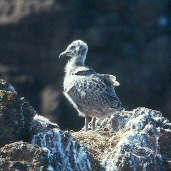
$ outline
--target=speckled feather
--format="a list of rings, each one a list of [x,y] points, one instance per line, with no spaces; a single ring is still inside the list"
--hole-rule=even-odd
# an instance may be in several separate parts
[[[65,90],[66,86],[68,89],[68,86],[64,84],[64,95],[68,94],[72,100],[72,103],[75,103],[74,107],[75,106],[78,111],[79,109],[79,114],[84,116],[85,114],[92,117],[94,116],[99,117],[105,117],[105,116],[113,113],[117,110],[122,110],[121,103],[115,92],[114,86],[118,86],[118,82],[111,80],[110,75],[103,74],[99,74],[92,70],[93,69],[88,70],[86,66],[84,71],[83,67],[81,71],[74,72],[76,71],[71,72],[70,76],[64,79],[71,80],[71,82],[66,82],[72,86],[66,91]]]

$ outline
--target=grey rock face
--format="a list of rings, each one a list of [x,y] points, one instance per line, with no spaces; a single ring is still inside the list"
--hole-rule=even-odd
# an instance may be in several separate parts
[[[92,169],[92,165],[91,161],[92,159],[89,154],[87,150],[74,139],[69,133],[69,132],[65,131],[65,132],[59,129],[58,126],[51,122],[46,118],[38,115],[34,117],[33,124],[33,131],[36,132],[37,128],[35,127],[38,127],[39,132],[36,133],[33,137],[31,143],[35,145],[37,145],[48,151],[50,161],[49,168],[51,167],[51,169],[55,171],[62,170],[66,171],[68,170],[87,171],[91,171]]]
[[[40,115],[36,114],[33,119],[31,123],[31,127],[30,128],[31,130],[33,135],[34,135],[38,133],[43,131],[47,131],[52,129],[55,128],[59,128],[59,126],[57,124],[53,123],[46,118]]]
[[[106,150],[106,157],[104,157],[102,163],[106,168],[107,171],[128,170],[141,170],[145,169],[148,171],[152,170],[156,171],[163,170],[169,170],[169,160],[171,159],[171,155],[163,154],[163,146],[167,146],[167,150],[171,152],[171,149],[169,145],[164,144],[164,142],[171,143],[171,138],[170,140],[167,138],[171,137],[171,126],[168,120],[162,116],[162,114],[158,111],[153,110],[141,107],[136,109],[132,111],[126,112],[125,110],[125,115],[127,112],[127,116],[119,119],[124,121],[118,125],[122,127],[121,132],[122,134],[119,141],[115,147],[112,147]],[[110,125],[106,125],[110,130]],[[98,125],[98,120],[97,123]]]
[[[78,112],[80,116],[85,116],[86,129],[87,131],[87,117],[96,117],[103,118],[114,113],[123,109],[120,101],[115,92],[115,87],[120,85],[116,80],[116,77],[112,75],[96,73],[92,68],[85,66],[85,62],[88,49],[88,47],[86,43],[80,40],[76,40],[69,45],[65,51],[60,54],[60,56],[66,56],[71,57],[67,64],[65,68],[66,76],[65,74],[64,82],[63,87],[64,85],[64,94]]]

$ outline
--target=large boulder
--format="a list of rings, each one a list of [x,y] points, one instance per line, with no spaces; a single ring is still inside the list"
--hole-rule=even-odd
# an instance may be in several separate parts
[[[91,131],[85,132],[83,131],[71,133],[79,142],[85,146],[91,151],[94,158],[98,160],[101,166],[103,166],[106,171],[119,171],[117,170],[126,171],[130,171],[135,170],[139,171],[145,169],[148,171],[152,170],[157,171],[163,170],[165,171],[169,170],[169,163],[171,159],[171,154],[170,156],[171,148],[170,146],[171,142],[171,123],[165,118],[162,115],[159,111],[157,111],[142,107],[137,108],[132,111],[125,111],[121,113],[119,118],[114,115],[109,118],[102,120],[96,120],[96,131]]]
[[[33,137],[31,142],[32,144],[40,146],[40,147],[48,149],[50,158],[51,158],[51,164],[56,171],[59,170],[68,170],[87,171],[91,171],[92,169],[92,165],[91,161],[93,161],[93,159],[88,152],[88,150],[83,146],[78,143],[71,135],[68,131],[63,131],[59,129],[58,125],[51,122],[48,119],[38,115],[36,115],[33,120],[32,123],[33,123],[33,127],[32,128],[33,132],[36,132]]]

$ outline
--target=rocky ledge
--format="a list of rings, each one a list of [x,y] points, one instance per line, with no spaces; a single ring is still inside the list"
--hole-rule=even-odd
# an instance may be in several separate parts
[[[96,120],[96,130],[92,131],[90,130],[86,132],[83,129],[77,132],[71,131],[62,131],[57,124],[51,122],[46,118],[37,114],[36,112],[24,98],[19,98],[13,86],[8,83],[4,80],[0,80],[0,148],[0,171],[30,171],[34,170],[53,171],[60,171],[58,170],[68,171],[130,171],[134,170],[139,171],[143,170],[150,171],[166,171],[171,169],[171,123],[164,117],[163,117],[161,112],[141,107],[138,108],[131,111],[123,111],[103,120]]]

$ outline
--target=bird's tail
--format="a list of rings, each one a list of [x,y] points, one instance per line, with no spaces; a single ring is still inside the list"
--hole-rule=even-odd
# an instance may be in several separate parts
[[[117,110],[120,111],[125,111],[125,109],[122,105],[121,101],[119,101],[117,106]]]

